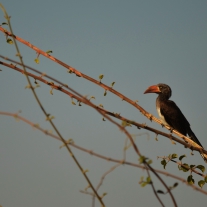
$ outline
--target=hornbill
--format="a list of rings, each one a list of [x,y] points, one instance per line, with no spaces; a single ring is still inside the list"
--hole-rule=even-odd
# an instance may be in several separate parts
[[[150,86],[144,93],[144,94],[149,93],[157,93],[158,95],[157,99],[156,100],[156,107],[158,114],[162,120],[164,125],[165,124],[166,124],[170,126],[171,128],[176,130],[182,134],[186,136],[188,134],[191,139],[196,143],[203,148],[203,147],[194,133],[191,129],[189,123],[181,111],[178,107],[173,101],[169,100],[172,94],[171,88],[167,85],[162,83],[158,83],[160,84]],[[206,163],[207,161],[207,157],[204,153],[200,153],[203,158]]]

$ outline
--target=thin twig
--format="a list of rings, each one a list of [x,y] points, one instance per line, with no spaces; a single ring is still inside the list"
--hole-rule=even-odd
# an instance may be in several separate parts
[[[109,91],[114,94],[121,98],[121,100],[123,100],[134,106],[136,108],[146,117],[151,121],[154,120],[152,121],[156,122],[162,126],[171,131],[183,139],[183,140],[188,142],[194,146],[198,147],[202,153],[203,148],[199,146],[199,145],[177,131],[176,130],[172,130],[168,125],[165,125],[163,126],[163,122],[159,119],[158,119],[148,112],[143,108],[139,105],[138,106],[137,102],[132,100],[115,90],[113,88],[106,85],[101,82],[96,80],[72,67],[56,58],[43,51],[30,43],[19,37],[14,35],[6,30],[0,26],[0,31],[1,31],[6,34],[6,35],[11,36],[23,44],[24,44],[37,52],[37,53],[42,55],[46,57],[60,65],[66,68],[73,73],[77,75],[75,76],[81,77],[87,80],[92,82],[97,85],[101,87],[106,91]],[[206,156],[207,158],[207,153]]]
[[[103,111],[105,114],[109,114],[108,115],[126,122],[139,128],[142,128],[153,132],[158,135],[158,134],[168,138],[177,142],[192,150],[193,150],[207,154],[207,151],[199,146],[200,147],[195,146],[194,145],[193,147],[194,143],[190,138],[186,137],[185,136],[185,141],[183,141],[180,139],[175,137],[171,134],[168,134],[161,131],[148,126],[146,124],[142,124],[128,119],[118,114],[110,112],[105,109],[99,107],[99,110]],[[52,87],[53,89],[58,90],[66,94],[80,102],[82,101],[82,99],[67,91],[69,88],[68,85],[65,84],[60,81],[49,76],[44,74],[44,75],[42,78],[42,72],[40,72],[28,66],[24,66],[39,74],[41,74],[41,76],[37,76],[31,73],[29,73],[27,72],[28,75],[32,77],[36,80],[38,80]],[[8,64],[4,62],[0,61],[0,65],[1,64],[7,67],[15,70],[23,74],[24,74],[24,71],[21,69],[12,64]],[[57,85],[52,82],[45,80],[43,77],[46,77],[58,83],[60,85]],[[65,87],[67,90],[65,90],[61,87]],[[2,56],[0,55],[0,57],[4,57]]]
[[[66,143],[77,149],[85,152],[89,154],[105,160],[117,163],[122,163],[123,165],[127,165],[140,168],[143,169],[147,169],[142,165],[138,164],[129,162],[124,160],[119,160],[109,157],[104,156],[94,152],[95,151],[89,150],[79,146],[72,142],[70,142]],[[15,113],[5,112],[0,111],[1,116],[2,115],[14,117],[15,119],[22,120],[22,121],[37,129],[44,133],[44,134],[56,139],[57,140],[61,141],[59,137],[51,133],[47,130],[42,129],[39,125],[32,122],[19,115],[19,113]],[[167,172],[156,169],[154,169],[157,173],[162,174],[168,177],[171,177],[180,181],[190,187],[206,195],[207,195],[207,191],[205,191],[198,187],[194,185],[189,185],[187,181],[184,179],[174,175]],[[59,147],[62,148],[63,146]]]
[[[10,32],[10,36],[12,36],[17,52],[19,58],[24,71],[24,73],[26,76],[27,81],[31,89],[36,101],[44,114],[47,119],[48,117],[48,120],[51,125],[60,138],[63,143],[66,144],[66,148],[71,156],[82,173],[88,183],[92,189],[94,193],[97,197],[99,201],[103,207],[105,206],[101,198],[95,190],[89,178],[88,177],[80,164],[77,159],[72,152],[72,151],[59,131],[53,122],[52,119],[49,119],[48,114],[46,111],[46,110],[41,103],[32,85],[28,75],[26,69],[24,65],[23,59],[21,55],[20,51],[16,42],[15,36],[13,33],[10,21],[10,18],[7,13],[5,9],[1,3],[0,6],[2,9],[5,15],[5,17],[9,26]]]

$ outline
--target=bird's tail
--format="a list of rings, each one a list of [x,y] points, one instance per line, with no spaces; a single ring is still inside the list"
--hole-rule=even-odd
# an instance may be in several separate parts
[[[203,147],[196,136],[190,128],[189,126],[188,132],[187,132],[190,138],[196,143],[203,148]]]
[[[189,137],[196,143],[204,149],[203,147],[196,136],[190,128],[189,126],[188,133]],[[207,155],[201,152],[200,153],[202,158],[203,158],[206,163],[207,163]]]
[[[206,163],[207,163],[207,155],[201,152],[200,153],[201,157],[203,158]]]

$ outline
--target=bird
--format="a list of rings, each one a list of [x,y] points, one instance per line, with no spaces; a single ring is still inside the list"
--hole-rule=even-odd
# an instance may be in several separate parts
[[[156,85],[149,86],[144,93],[144,94],[149,93],[154,93],[158,94],[158,96],[156,100],[156,107],[158,114],[161,119],[163,123],[163,124],[168,125],[173,129],[177,130],[180,133],[186,136],[188,134],[189,137],[196,143],[201,147],[203,148],[203,147],[198,139],[192,130],[188,121],[183,114],[177,105],[171,100],[169,100],[172,94],[172,91],[169,85],[162,83],[160,83]],[[201,155],[205,162],[207,162],[207,157],[204,153],[200,152]]]

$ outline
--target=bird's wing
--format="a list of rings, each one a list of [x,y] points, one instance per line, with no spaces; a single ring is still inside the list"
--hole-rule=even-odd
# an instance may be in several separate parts
[[[166,122],[174,129],[175,129],[184,135],[186,135],[188,131],[187,129],[191,126],[181,111],[178,107],[173,101],[169,100],[166,101],[160,103],[160,112],[164,117]]]
[[[198,139],[192,130],[191,130],[189,122],[187,120],[181,111],[176,104],[172,101],[168,100],[169,101],[163,102],[160,105],[160,111],[163,116],[164,116],[165,120],[170,126],[178,131],[184,135],[188,134],[191,139],[195,142],[202,147],[202,146]]]

